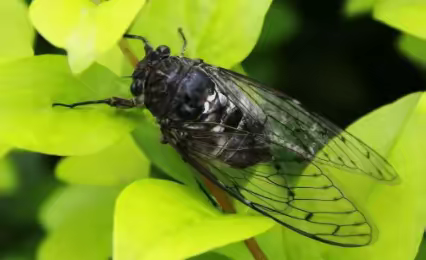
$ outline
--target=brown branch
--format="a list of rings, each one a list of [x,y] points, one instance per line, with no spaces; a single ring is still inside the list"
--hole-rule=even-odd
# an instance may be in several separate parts
[[[134,68],[136,68],[137,64],[139,63],[139,59],[137,57],[130,49],[130,47],[128,43],[125,39],[121,39],[119,43],[119,46],[123,54],[127,58]]]
[[[220,188],[208,179],[201,175],[201,177],[206,186],[209,190],[214,196],[221,207],[226,213],[236,213],[235,209],[231,201],[227,195],[227,194],[223,192]]]
[[[255,260],[267,260],[267,257],[262,250],[255,239],[256,238],[248,238],[250,239],[246,239],[244,242],[249,250],[253,256]]]
[[[219,204],[226,213],[236,213],[236,211],[228,195],[221,189],[219,187],[203,176],[202,177],[202,178],[206,186],[210,191],[211,193],[216,199]],[[249,238],[244,241],[245,244],[253,256],[255,260],[267,260],[267,257],[259,246],[255,238]]]
[[[221,189],[219,187],[203,176],[201,175],[204,182],[207,187],[216,199],[219,204],[223,210],[227,213],[237,213],[228,195]],[[266,256],[263,252],[254,238],[250,238],[244,241],[244,242],[247,247],[253,256],[255,260],[267,260]],[[127,58],[132,65],[136,68],[136,67],[139,62],[138,58],[136,57],[130,49],[128,44],[126,40],[120,39],[119,45],[123,53]]]

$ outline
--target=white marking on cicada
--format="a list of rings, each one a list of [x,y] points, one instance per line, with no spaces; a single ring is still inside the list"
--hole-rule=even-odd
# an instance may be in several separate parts
[[[205,103],[204,101],[204,109],[203,113],[208,113],[210,109],[210,102],[206,101]]]
[[[226,96],[219,92],[218,95],[219,93],[218,98],[219,96],[219,101],[221,105],[222,106],[226,106],[228,102],[228,100]]]
[[[171,77],[166,73],[160,70],[156,70],[155,73],[164,77],[168,79]]]
[[[236,107],[234,103],[233,102],[229,102],[229,103],[226,109],[226,114],[228,114],[232,112],[235,108]]]
[[[213,102],[216,98],[216,94],[217,95],[215,91],[214,90],[213,94],[212,94],[207,97],[207,101],[209,102]]]
[[[211,131],[217,133],[221,133],[223,132],[225,128],[223,126],[219,125],[216,126],[211,129]]]
[[[299,101],[295,99],[291,99],[292,102],[297,105],[301,105],[300,101]]]

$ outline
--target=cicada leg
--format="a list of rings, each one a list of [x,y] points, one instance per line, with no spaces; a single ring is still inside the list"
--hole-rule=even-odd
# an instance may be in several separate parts
[[[112,107],[127,108],[132,108],[138,106],[137,100],[133,99],[126,99],[115,97],[105,99],[99,100],[86,101],[69,104],[59,103],[53,103],[52,106],[62,106],[70,108],[74,108],[78,106],[88,105],[93,104],[106,104]]]

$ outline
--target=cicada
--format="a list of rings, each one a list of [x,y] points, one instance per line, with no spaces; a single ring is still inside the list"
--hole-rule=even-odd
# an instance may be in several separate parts
[[[196,170],[237,200],[288,228],[310,238],[330,244],[347,247],[355,247],[367,245],[372,242],[374,230],[373,225],[348,197],[340,190],[331,176],[330,171],[360,173],[388,183],[395,182],[398,178],[396,171],[382,156],[359,139],[320,116],[307,110],[296,100],[284,94],[271,89],[250,78],[232,71],[205,63],[201,60],[184,57],[186,42],[183,32],[179,30],[184,42],[181,55],[173,57],[168,46],[162,45],[154,49],[144,37],[132,35],[124,36],[142,40],[146,54],[134,70],[130,90],[134,97],[130,99],[114,97],[102,100],[88,101],[71,104],[53,104],[69,107],[91,104],[105,104],[120,108],[145,107],[155,116],[162,132],[163,142],[169,144]]]

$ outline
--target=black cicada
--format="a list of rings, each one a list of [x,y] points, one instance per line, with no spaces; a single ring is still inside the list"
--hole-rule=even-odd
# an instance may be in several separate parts
[[[361,173],[382,181],[395,181],[399,176],[384,158],[360,140],[321,117],[308,111],[297,101],[281,93],[274,91],[247,77],[225,69],[207,64],[201,60],[183,57],[186,41],[183,33],[179,31],[185,43],[180,56],[171,56],[169,47],[163,45],[153,49],[145,38],[132,35],[124,36],[143,40],[146,56],[138,64],[132,76],[131,92],[135,98],[129,100],[115,97],[103,100],[82,102],[69,105],[63,104],[53,104],[69,107],[101,103],[120,108],[145,107],[156,117],[161,128],[164,142],[173,146],[181,155],[186,162],[229,194],[256,211],[305,236],[334,245],[352,247],[367,245],[372,241],[373,228],[366,218],[333,182],[328,172],[334,168],[346,171]]]

